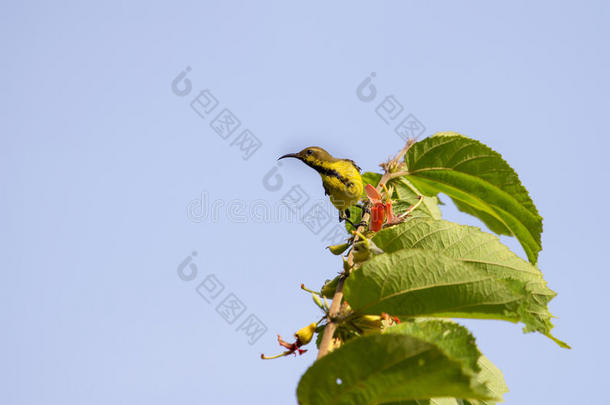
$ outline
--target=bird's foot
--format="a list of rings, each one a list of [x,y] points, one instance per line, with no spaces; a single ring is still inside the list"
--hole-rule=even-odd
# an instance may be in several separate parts
[[[357,228],[357,226],[350,220],[346,218],[342,218],[342,220],[340,217],[340,221],[343,220],[350,224],[352,227]]]
[[[364,203],[360,204],[355,204],[355,206],[361,209],[362,213],[362,215],[366,214],[366,213],[370,214],[370,210],[369,205],[370,204]]]
[[[365,221],[361,221],[357,224],[355,224],[357,225],[353,227],[356,228],[356,229],[362,226],[366,226],[368,223]]]
[[[346,218],[343,219],[348,223],[355,229],[357,229],[362,226],[366,226],[367,224],[367,222],[365,221],[360,221],[359,223],[355,224],[353,222]]]

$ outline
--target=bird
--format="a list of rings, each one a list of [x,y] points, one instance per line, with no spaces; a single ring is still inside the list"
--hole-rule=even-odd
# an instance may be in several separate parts
[[[339,210],[339,221],[345,221],[356,227],[350,220],[350,207],[359,202],[364,188],[362,178],[360,174],[361,168],[352,160],[335,158],[328,152],[322,148],[317,146],[310,146],[297,153],[292,153],[286,154],[278,158],[278,160],[286,158],[296,158],[315,170],[320,174],[325,194],[328,195],[333,206]]]

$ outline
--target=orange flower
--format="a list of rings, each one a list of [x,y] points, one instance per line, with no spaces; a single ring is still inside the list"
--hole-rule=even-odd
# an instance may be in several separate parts
[[[393,224],[399,222],[397,217],[393,213],[391,201],[387,188],[383,184],[382,186],[386,193],[386,202],[382,202],[382,196],[377,189],[370,184],[366,184],[365,190],[367,195],[372,204],[370,218],[369,230],[376,232],[382,229],[384,223]]]
[[[375,232],[379,231],[382,227],[385,220],[387,210],[385,205],[381,199],[382,197],[378,190],[370,184],[365,185],[365,191],[372,205],[370,211],[370,218],[369,229]]]
[[[403,222],[419,204],[423,201],[423,197],[419,194],[418,198],[418,202],[410,207],[409,209],[399,216],[394,215],[392,208],[392,204],[389,192],[385,184],[381,185],[385,191],[386,197],[385,204],[382,200],[382,196],[377,189],[370,184],[367,184],[365,188],[366,193],[372,205],[370,212],[370,218],[369,229],[372,231],[377,232],[382,229],[383,225],[394,225]]]

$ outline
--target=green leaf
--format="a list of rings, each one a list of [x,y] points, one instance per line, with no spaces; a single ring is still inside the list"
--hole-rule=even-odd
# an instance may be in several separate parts
[[[382,249],[389,253],[379,255],[366,262],[347,279],[344,288],[345,298],[354,310],[363,314],[378,314],[385,312],[395,316],[410,317],[447,317],[507,320],[513,322],[524,322],[524,332],[538,331],[551,338],[562,347],[570,347],[550,334],[552,326],[546,304],[556,294],[548,289],[538,270],[513,254],[494,237],[475,228],[462,226],[444,221],[413,219],[408,222],[379,232],[373,240]],[[401,235],[395,239],[391,235]]]
[[[439,200],[437,196],[430,197],[424,195],[404,177],[393,179],[387,184],[395,188],[393,208],[396,215],[399,215],[408,210],[411,206],[416,204],[419,200],[418,196],[423,196],[423,201],[411,214],[412,217],[428,217],[436,219],[441,219],[441,212],[438,206]]]
[[[373,242],[387,253],[397,252],[403,249],[417,249],[430,250],[459,261],[472,267],[484,274],[506,282],[510,289],[516,290],[513,298],[522,297],[519,300],[506,304],[503,312],[510,308],[512,318],[515,314],[525,325],[524,332],[538,331],[551,338],[564,348],[569,346],[555,338],[550,333],[553,326],[550,320],[552,316],[547,308],[548,302],[557,294],[548,288],[539,269],[510,251],[496,236],[483,232],[477,227],[466,226],[442,220],[434,220],[422,218],[415,218],[395,226],[383,229],[374,236]]]
[[[386,333],[356,337],[314,363],[302,377],[297,390],[298,401],[300,405],[351,404],[366,404],[431,398],[450,397],[501,400],[501,396],[494,395],[476,376],[480,370],[477,364],[480,354],[471,335],[461,326],[451,323],[443,323],[443,327],[451,333],[437,333],[439,321],[432,321],[429,326],[422,322],[423,333],[406,324],[388,328]]]
[[[503,159],[500,154],[478,141],[453,133],[440,133],[414,144],[404,156],[408,171],[407,179],[426,195],[434,196],[441,192],[451,197],[459,209],[479,218],[495,233],[516,236],[527,255],[529,261],[535,264],[541,247],[542,218],[539,214],[527,191],[520,181],[516,173]]]
[[[451,321],[432,319],[420,319],[418,320],[409,320],[393,326],[386,329],[385,333],[394,333],[407,334],[427,342],[435,344],[441,348],[453,358],[458,360],[474,372],[480,371],[477,361],[481,354],[475,344],[475,340],[471,333],[464,327],[456,323]]]
[[[375,187],[377,187],[382,176],[381,174],[373,172],[366,172],[362,174],[362,177],[363,185],[370,184]],[[366,194],[363,190],[362,197],[366,197]]]
[[[508,388],[505,383],[504,378],[500,370],[486,357],[481,355],[477,363],[480,369],[474,380],[485,385],[497,398],[508,392]],[[401,401],[389,403],[383,405],[492,405],[497,404],[495,400],[460,399],[452,398],[431,398],[433,399],[406,401]]]
[[[475,377],[478,382],[484,383],[489,390],[498,398],[509,391],[504,380],[502,372],[485,356],[481,356],[477,363],[481,371]],[[492,405],[496,403],[495,401],[481,400],[476,400],[471,399],[467,400],[463,400],[465,405]]]
[[[350,214],[350,218],[349,216],[350,221],[357,225],[362,219],[362,209],[355,205],[349,208]],[[346,221],[345,222],[345,227],[348,234],[352,234],[350,233],[356,229],[350,224]]]
[[[416,400],[400,401],[388,403],[384,403],[383,405],[462,405],[463,403],[462,401],[454,398],[435,398],[433,399],[424,399]]]
[[[379,314],[384,312],[401,317],[456,317],[502,319],[515,322],[519,320],[518,302],[524,299],[525,294],[520,294],[512,289],[510,285],[468,264],[438,253],[421,249],[410,249],[377,256],[366,262],[347,279],[344,288],[345,297],[355,311],[364,314]]]
[[[475,381],[483,384],[492,392],[495,397],[499,398],[509,391],[505,383],[503,375],[499,369],[486,357],[481,355],[478,360],[477,364],[480,370],[475,377]],[[454,398],[431,398],[433,399],[406,401],[401,401],[389,403],[383,405],[492,405],[497,404],[495,400],[460,399]]]

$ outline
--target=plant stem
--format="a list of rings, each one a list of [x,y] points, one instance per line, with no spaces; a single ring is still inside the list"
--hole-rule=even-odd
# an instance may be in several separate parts
[[[329,315],[327,319],[327,324],[325,328],[317,358],[320,359],[329,352],[331,342],[338,325],[332,320],[339,314],[341,302],[343,298],[343,287],[346,275],[342,274],[338,281],[337,286],[329,312]]]
[[[345,271],[340,275],[330,309],[328,313],[327,322],[318,353],[317,360],[329,353],[333,337],[338,326],[338,322],[335,321],[340,312],[343,299],[343,290],[345,279],[349,276]],[[384,184],[390,179],[394,177],[387,169],[391,167],[395,167],[414,142],[413,140],[409,139],[404,147],[397,154],[394,158],[382,166],[386,169],[379,182],[377,188],[380,193]],[[354,265],[353,254],[353,249],[348,256],[348,265],[351,269]],[[362,222],[368,223],[370,217],[370,213],[365,213],[362,217]],[[357,228],[357,232],[363,232],[366,225],[362,225]],[[354,243],[359,240],[359,236],[355,234]]]

